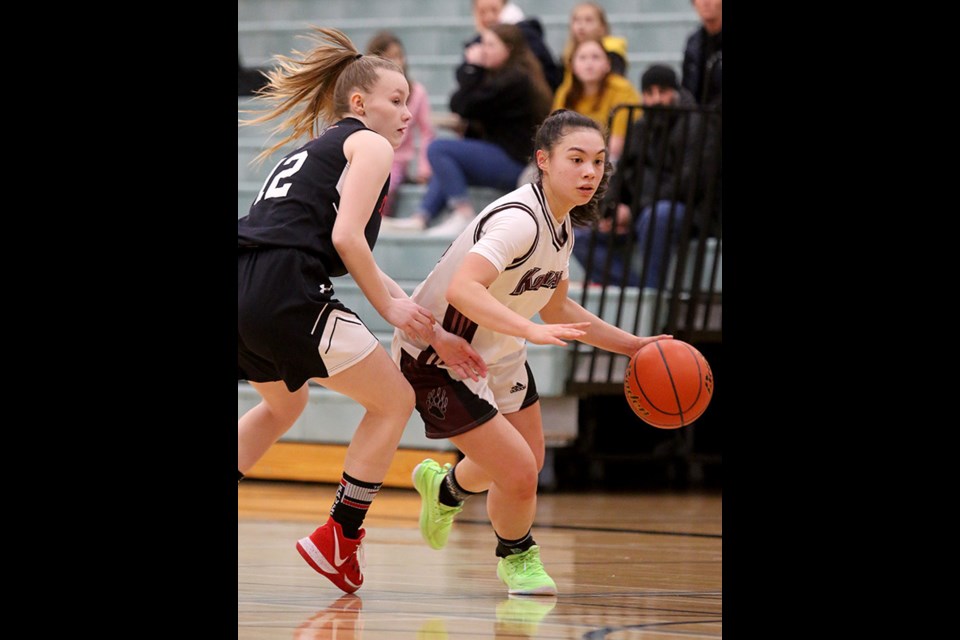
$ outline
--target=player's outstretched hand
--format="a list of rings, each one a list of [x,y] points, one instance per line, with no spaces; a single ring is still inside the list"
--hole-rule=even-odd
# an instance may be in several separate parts
[[[579,322],[577,323],[549,324],[535,324],[526,337],[527,340],[535,344],[566,346],[565,340],[575,340],[586,334],[586,328],[590,326],[590,322]]]
[[[398,328],[409,336],[429,344],[434,338],[434,325],[435,319],[430,311],[409,299],[394,298],[392,303],[385,315],[385,319],[392,325]]]
[[[476,382],[481,377],[487,377],[487,367],[479,353],[465,340],[461,337],[446,331],[437,325],[434,330],[434,339],[431,344],[439,357],[459,378],[464,379],[469,378]]]

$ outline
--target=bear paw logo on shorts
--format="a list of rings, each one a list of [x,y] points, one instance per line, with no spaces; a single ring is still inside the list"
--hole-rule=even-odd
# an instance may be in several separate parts
[[[426,399],[428,412],[435,417],[441,420],[445,418],[445,414],[448,403],[448,399],[444,388],[438,387],[429,392]]]

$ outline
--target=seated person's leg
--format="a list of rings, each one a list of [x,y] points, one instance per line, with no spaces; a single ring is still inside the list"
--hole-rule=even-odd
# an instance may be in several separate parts
[[[637,236],[634,263],[630,266],[638,278],[641,273],[648,240],[652,237],[648,262],[643,287],[654,288],[659,287],[661,274],[667,268],[672,252],[668,250],[679,236],[685,210],[683,203],[663,200],[644,208],[639,216],[635,225]],[[671,211],[673,218],[672,238],[668,239],[667,234],[670,225]]]
[[[611,246],[611,234],[597,231],[591,257],[590,252],[592,229],[583,227],[574,228],[575,240],[573,254],[585,271],[589,271],[590,282],[597,284],[607,284],[619,286],[621,284],[625,265],[624,255],[627,238],[623,236],[614,237]],[[637,286],[638,280],[634,274],[629,273],[626,286]],[[608,274],[604,278],[604,270],[607,266],[608,256],[610,261]],[[592,261],[592,267],[587,267]]]

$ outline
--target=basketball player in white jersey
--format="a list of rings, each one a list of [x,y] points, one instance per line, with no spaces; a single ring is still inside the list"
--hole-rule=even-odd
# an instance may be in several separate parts
[[[309,379],[351,398],[364,407],[365,413],[346,452],[342,478],[327,522],[295,544],[307,564],[349,594],[364,584],[358,553],[365,534],[362,524],[370,504],[379,491],[414,406],[413,391],[377,339],[356,314],[337,299],[333,279],[349,273],[378,313],[389,323],[444,353],[462,375],[479,379],[485,372],[485,365],[469,343],[439,328],[429,310],[411,301],[399,285],[379,269],[371,253],[378,236],[394,150],[400,145],[412,115],[406,106],[410,88],[400,66],[377,56],[362,56],[341,31],[317,29],[321,44],[300,59],[282,56],[260,98],[275,105],[247,125],[285,117],[280,128],[293,130],[261,157],[302,136],[310,140],[281,159],[272,170],[246,216],[238,220],[238,380],[248,380],[263,400],[238,420],[238,482],[300,415],[307,404]]]
[[[414,469],[413,481],[421,497],[420,529],[428,544],[437,550],[445,546],[453,520],[467,497],[487,491],[487,510],[496,536],[497,574],[512,594],[555,595],[558,587],[544,569],[531,529],[535,516],[538,475],[543,464],[545,449],[539,398],[526,355],[526,342],[564,346],[573,338],[614,353],[631,355],[647,343],[671,336],[637,337],[600,319],[568,297],[569,264],[574,238],[571,225],[590,224],[596,215],[609,175],[604,136],[596,122],[571,110],[556,110],[545,119],[535,135],[535,159],[539,174],[536,183],[525,185],[488,205],[446,250],[431,273],[416,289],[411,298],[441,320],[443,328],[469,341],[487,364],[487,377],[472,379],[453,371],[427,342],[398,327],[392,345],[392,355],[416,393],[416,407],[424,421],[427,438],[448,438],[466,456],[452,469],[427,458]],[[545,324],[531,321],[538,312]]]

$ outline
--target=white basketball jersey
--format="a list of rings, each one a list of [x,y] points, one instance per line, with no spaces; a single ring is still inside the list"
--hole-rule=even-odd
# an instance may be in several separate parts
[[[525,339],[500,334],[478,326],[449,304],[444,297],[445,291],[465,256],[471,252],[479,254],[496,266],[500,273],[488,290],[500,302],[525,318],[532,318],[546,305],[561,280],[569,278],[569,265],[574,239],[568,215],[559,224],[550,211],[542,188],[535,184],[527,184],[489,204],[445,251],[432,271],[411,296],[414,301],[430,310],[447,331],[465,337],[488,365],[522,349],[525,344]],[[398,329],[393,339],[424,364],[439,364],[436,354],[418,341],[411,341]]]

